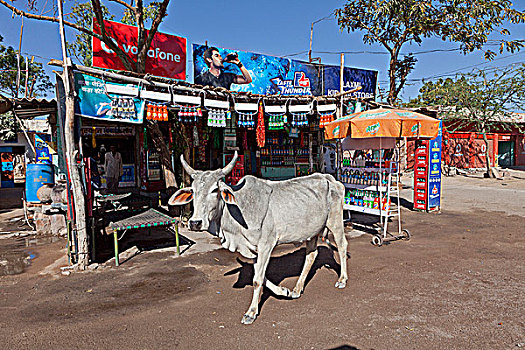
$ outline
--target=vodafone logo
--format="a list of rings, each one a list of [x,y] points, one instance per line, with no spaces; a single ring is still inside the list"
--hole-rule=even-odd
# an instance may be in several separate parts
[[[181,56],[175,53],[162,51],[159,47],[150,49],[147,53],[147,56],[151,58],[157,58],[161,60],[164,60],[176,62],[181,62]],[[116,45],[121,47],[126,53],[130,53],[134,55],[138,55],[138,50],[137,46],[133,46],[125,44],[121,46],[117,43],[115,39],[111,39]],[[101,40],[101,46],[102,50],[109,54],[114,54],[115,52],[107,47],[107,45]]]

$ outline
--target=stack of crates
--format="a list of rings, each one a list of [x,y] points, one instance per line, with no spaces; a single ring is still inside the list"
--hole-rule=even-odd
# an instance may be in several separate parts
[[[227,184],[233,185],[237,184],[239,180],[243,177],[245,173],[244,168],[244,155],[239,155],[232,171],[227,175],[225,180]],[[229,164],[233,157],[234,156],[230,154],[226,154],[228,155],[225,155],[225,164]]]
[[[429,140],[416,140],[415,155],[414,188],[414,209],[419,210],[427,210],[428,208],[427,202],[428,196],[428,185],[429,163],[428,157],[429,155]]]

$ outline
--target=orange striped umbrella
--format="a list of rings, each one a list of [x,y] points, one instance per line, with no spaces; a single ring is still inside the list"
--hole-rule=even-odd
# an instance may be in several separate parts
[[[344,138],[348,136],[355,138],[380,137],[397,137],[434,138],[438,135],[439,120],[427,116],[422,114],[406,110],[382,108],[378,109],[355,113],[336,120],[330,123],[325,126],[325,139],[329,139]]]

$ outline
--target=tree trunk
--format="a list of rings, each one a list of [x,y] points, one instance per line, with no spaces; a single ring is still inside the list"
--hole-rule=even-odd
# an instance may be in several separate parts
[[[388,104],[389,104],[393,106],[397,96],[395,96],[396,87],[395,84],[395,61],[392,57],[390,61],[389,76],[389,89],[388,100],[387,98]]]
[[[66,162],[71,179],[70,184],[73,197],[73,207],[75,211],[75,218],[74,222],[78,240],[77,250],[78,256],[77,269],[81,270],[85,270],[89,264],[89,256],[87,235],[85,209],[84,193],[82,191],[81,179],[75,156],[77,152],[74,140],[75,102],[73,73],[71,69],[71,62],[67,56],[65,34],[63,22],[62,1],[58,0],[58,6],[60,22],[60,31],[63,61],[63,74],[61,77],[64,83],[65,99],[65,124],[64,137],[66,152]]]
[[[75,213],[75,227],[77,231],[78,239],[78,263],[77,268],[84,271],[89,264],[88,240],[87,236],[84,195],[82,189],[81,180],[75,157],[77,153],[74,140],[74,104],[75,104],[73,92],[71,88],[73,83],[70,69],[64,69],[64,73],[62,77],[64,81],[65,93],[66,97],[65,102],[65,112],[66,114],[64,135],[66,150],[66,161],[68,165],[69,172],[71,179],[70,185],[73,196],[73,206]],[[68,82],[65,81],[67,78]]]
[[[157,122],[151,121],[147,121],[147,128],[150,134],[152,140],[156,148],[160,150],[161,162],[162,168],[163,170],[166,188],[168,191],[172,188],[177,188],[176,178],[172,167],[170,153],[164,141],[163,135],[161,131]]]
[[[483,131],[482,134],[485,146],[486,146],[485,155],[486,159],[485,161],[486,165],[487,175],[489,178],[494,178],[494,176],[491,170],[490,156],[489,151],[489,145],[487,137],[485,131]]]

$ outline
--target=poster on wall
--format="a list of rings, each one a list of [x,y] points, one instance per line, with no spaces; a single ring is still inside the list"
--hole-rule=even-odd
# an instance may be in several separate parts
[[[118,122],[133,123],[142,123],[144,112],[144,101],[138,98],[107,93],[108,89],[107,85],[114,85],[127,87],[127,85],[110,83],[106,83],[101,79],[80,73],[75,73],[75,89],[76,95],[75,114],[82,117]],[[135,87],[128,87],[132,89]]]
[[[152,75],[181,80],[186,80],[186,38],[178,36],[157,32],[153,38],[150,48],[147,53],[145,72]],[[116,22],[104,20],[104,25],[108,36],[114,39],[114,41],[126,54],[134,62],[136,62],[138,53],[137,43],[138,41],[138,31],[137,27]],[[113,50],[109,49],[105,43],[92,36],[93,67],[104,68],[118,70],[126,70],[125,66]],[[101,32],[97,21],[93,18],[93,29],[94,33],[100,34]],[[145,35],[148,35],[148,30]]]

